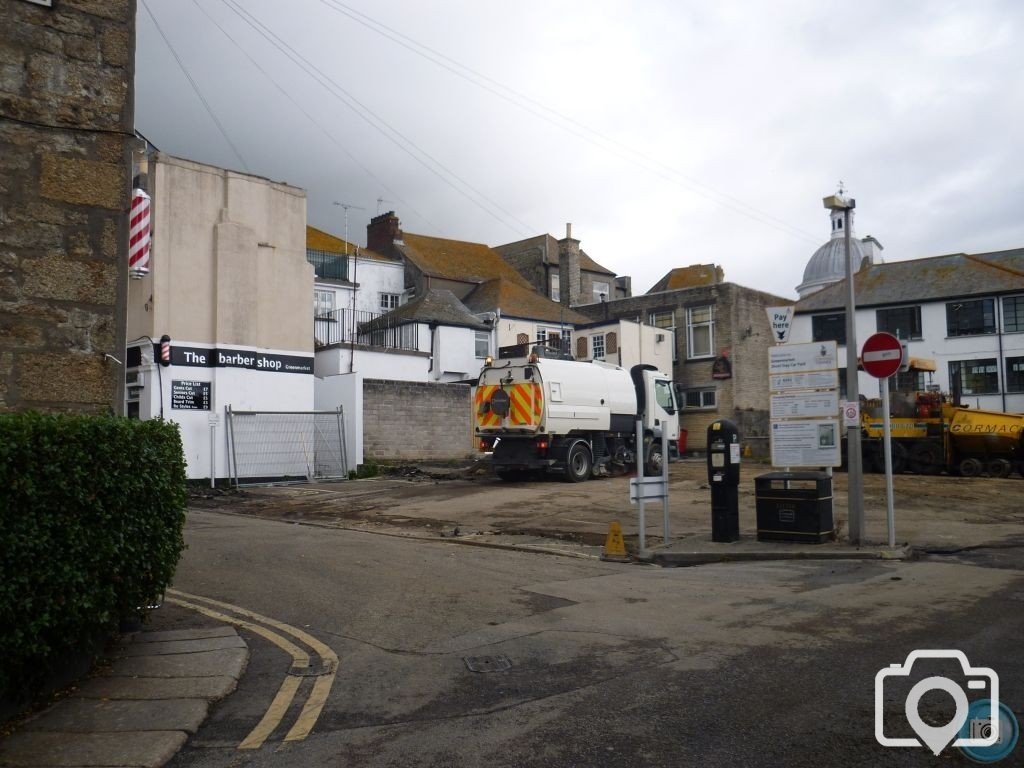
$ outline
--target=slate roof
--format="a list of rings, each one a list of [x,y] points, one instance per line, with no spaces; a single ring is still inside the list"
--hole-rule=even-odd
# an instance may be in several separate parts
[[[498,277],[529,287],[528,282],[494,250],[484,244],[404,233],[403,242],[394,244],[398,250],[426,275],[446,279],[472,283],[481,283]]]
[[[655,293],[679,289],[712,285],[723,282],[724,275],[715,264],[698,264],[673,269],[661,278],[647,293]]]
[[[521,251],[522,246],[535,246],[543,249],[546,245],[547,249],[548,263],[555,266],[559,265],[558,240],[549,234],[545,234],[523,240],[494,247],[494,250],[500,253]],[[581,248],[580,255],[580,270],[606,274],[614,277],[616,273],[599,264],[590,257]]]
[[[524,319],[545,321],[558,324],[563,322],[570,325],[592,322],[590,318],[570,308],[563,309],[562,305],[536,292],[532,287],[502,279],[494,279],[477,286],[464,300],[465,305],[474,312],[485,312],[500,309],[502,315]]]
[[[314,227],[307,225],[306,230],[306,248],[333,254],[353,254],[358,250],[361,257],[395,263],[395,260],[381,254],[356,245]]]
[[[862,268],[854,277],[856,303],[858,307],[878,306],[1024,291],[1024,248],[978,254],[956,254],[873,265]],[[795,312],[802,313],[845,308],[846,295],[845,278],[797,302]]]
[[[371,321],[360,326],[360,331],[365,331],[414,323],[434,324],[469,328],[476,330],[489,330],[489,326],[475,318],[463,303],[459,301],[451,291],[446,289],[431,289],[421,296]]]

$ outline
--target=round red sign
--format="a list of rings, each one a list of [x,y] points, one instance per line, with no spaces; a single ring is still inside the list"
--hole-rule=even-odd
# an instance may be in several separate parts
[[[891,377],[899,370],[903,360],[903,351],[902,346],[898,338],[888,333],[880,332],[872,335],[865,341],[861,353],[863,369],[872,376],[879,379]]]

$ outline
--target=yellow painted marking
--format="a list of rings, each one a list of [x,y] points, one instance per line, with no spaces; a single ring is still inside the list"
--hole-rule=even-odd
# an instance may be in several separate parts
[[[305,739],[309,734],[314,726],[328,698],[335,676],[335,671],[327,675],[317,677],[312,691],[294,724],[284,738],[284,741],[293,741]]]
[[[310,658],[308,653],[287,639],[263,626],[198,605],[189,601],[174,597],[169,597],[170,602],[186,607],[218,620],[245,628],[263,637],[281,648],[292,656],[294,666],[301,667],[308,667]],[[172,592],[169,588],[168,595]]]
[[[237,749],[258,749],[282,720],[293,700],[301,682],[301,678],[287,674],[278,691],[260,722],[256,726],[239,745]],[[245,628],[263,637],[289,653],[293,660],[293,666],[305,668],[309,666],[309,654],[277,633],[264,627],[237,617],[228,615],[169,594],[175,591],[168,589],[165,599],[174,604],[191,609],[215,619]]]
[[[278,726],[282,720],[297,692],[301,682],[301,678],[291,675],[286,675],[278,691],[260,722],[237,747],[240,750],[258,749]]]
[[[285,741],[292,741],[304,739],[309,735],[325,705],[334,681],[339,660],[333,649],[311,635],[298,628],[224,602],[171,589],[167,589],[168,593],[200,601],[221,607],[262,622],[296,638],[310,647],[323,659],[324,667],[329,673],[316,678],[313,689],[297,719],[285,737]]]

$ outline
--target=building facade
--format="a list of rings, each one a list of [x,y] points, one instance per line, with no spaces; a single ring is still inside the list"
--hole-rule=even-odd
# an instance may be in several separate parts
[[[97,413],[123,412],[124,289],[127,279],[128,213],[131,191],[135,25],[136,2],[39,4],[16,0],[0,3],[0,101],[5,115],[0,120],[0,410],[32,409]]]
[[[975,408],[1024,413],[1024,248],[992,253],[957,254],[867,266],[855,276],[857,347],[861,347],[868,336],[879,331],[890,332],[906,342],[911,356],[935,361],[936,371],[931,376],[922,374],[912,381],[890,380],[890,386],[923,388],[932,383],[946,393],[959,393],[963,402]],[[797,304],[791,335],[794,342],[833,339],[840,344],[840,360],[844,357],[846,280],[802,298]],[[858,381],[859,391],[868,397],[879,396],[878,382],[862,372]]]
[[[224,437],[225,411],[308,411],[313,409],[313,316],[308,310],[314,284],[314,268],[306,260],[306,199],[304,191],[281,183],[159,154],[145,160],[144,176],[152,202],[152,239],[150,272],[129,282],[128,295],[127,414],[143,419],[161,417],[180,424],[189,478],[228,477],[228,445]],[[161,338],[170,337],[168,366],[160,363]]]
[[[768,372],[768,348],[773,343],[766,308],[791,303],[786,299],[732,283],[722,282],[687,288],[657,292],[577,309],[597,320],[624,319],[666,330],[665,340],[655,343],[654,348],[671,342],[672,375],[681,407],[680,423],[688,432],[688,446],[701,451],[706,447],[706,431],[710,423],[723,417],[737,424],[745,445],[755,457],[767,455],[769,419]],[[640,348],[637,362],[648,362],[653,359],[654,349]]]

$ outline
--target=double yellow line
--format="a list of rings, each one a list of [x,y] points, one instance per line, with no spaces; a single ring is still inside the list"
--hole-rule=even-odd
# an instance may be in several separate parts
[[[311,654],[283,635],[288,635],[304,644],[321,659],[322,669],[315,679],[312,690],[295,722],[285,736],[283,741],[298,741],[306,738],[314,726],[326,702],[336,675],[338,658],[332,649],[303,630],[231,604],[169,588],[165,594],[168,602],[196,611],[210,617],[248,630],[263,637],[292,656],[292,672],[286,675],[278,691],[261,720],[239,745],[237,749],[258,749],[280,724],[293,701],[311,663]]]

